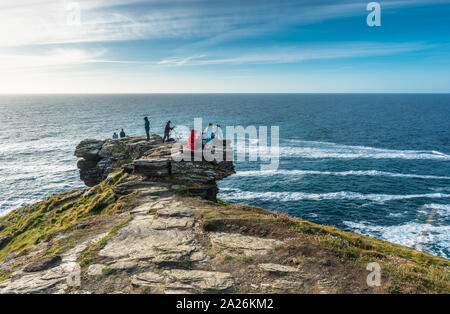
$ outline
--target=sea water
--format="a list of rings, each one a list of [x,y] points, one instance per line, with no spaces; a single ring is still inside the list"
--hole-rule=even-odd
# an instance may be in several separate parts
[[[279,169],[261,172],[259,162],[236,162],[236,174],[221,181],[219,197],[230,202],[252,204],[316,222],[372,236],[419,249],[439,256],[450,257],[450,95],[318,94],[152,94],[145,95],[0,95],[0,215],[60,192],[85,187],[80,180],[73,151],[76,145],[84,138],[104,139],[123,128],[129,136],[145,135],[143,116],[149,116],[151,123],[151,131],[162,135],[165,122],[170,119],[175,125],[193,126],[194,118],[202,117],[205,128],[208,121],[224,126],[279,126],[280,137],[279,150],[280,154]],[[251,146],[258,146],[257,141],[246,141]],[[173,133],[175,137],[184,138],[186,134]]]

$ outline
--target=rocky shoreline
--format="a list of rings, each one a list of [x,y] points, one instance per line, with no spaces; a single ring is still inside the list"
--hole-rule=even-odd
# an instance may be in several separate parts
[[[162,143],[160,136],[152,135],[150,142],[141,137],[126,138],[118,140],[84,140],[76,148],[75,155],[81,158],[78,164],[81,178],[90,188],[55,195],[43,201],[14,211],[0,219],[0,293],[374,293],[449,292],[448,275],[449,260],[383,241],[323,226],[251,206],[232,204],[217,200],[217,181],[235,173],[233,162],[177,161],[170,157],[175,143]],[[379,263],[382,269],[381,286],[368,286],[366,265],[371,262]]]

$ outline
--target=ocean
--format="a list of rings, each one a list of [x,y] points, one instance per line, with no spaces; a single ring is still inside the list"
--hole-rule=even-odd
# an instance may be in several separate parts
[[[450,95],[414,94],[151,94],[143,95],[0,95],[0,215],[60,192],[85,187],[80,180],[73,151],[76,145],[84,138],[108,138],[122,128],[131,136],[144,135],[143,116],[150,116],[151,131],[162,134],[165,123],[169,119],[176,125],[193,126],[194,118],[202,117],[204,128],[209,121],[225,126],[279,126],[280,138],[279,144],[280,158],[278,170],[261,171],[259,162],[236,162],[236,174],[220,182],[219,198],[232,202],[255,205],[312,221],[371,236],[423,250],[432,254],[450,258]],[[257,145],[257,141],[247,141],[251,147]],[[178,138],[185,138],[185,134],[175,133]]]

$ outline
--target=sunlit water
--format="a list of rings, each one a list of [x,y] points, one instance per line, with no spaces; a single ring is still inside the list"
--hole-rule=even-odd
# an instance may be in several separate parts
[[[162,133],[165,121],[170,119],[176,124],[192,127],[194,117],[202,117],[205,124],[210,121],[223,125],[276,125],[280,127],[280,165],[278,170],[261,172],[259,162],[236,162],[237,174],[220,182],[220,198],[231,201],[251,204],[283,212],[319,223],[328,224],[413,247],[441,256],[450,257],[450,233],[450,95],[191,95],[180,95],[0,96],[0,214],[43,199],[52,194],[84,186],[79,178],[73,151],[79,141],[86,138],[106,138],[123,128],[130,135],[144,135],[143,118],[147,114],[151,119],[152,132]],[[256,147],[258,141],[250,141],[251,149]]]

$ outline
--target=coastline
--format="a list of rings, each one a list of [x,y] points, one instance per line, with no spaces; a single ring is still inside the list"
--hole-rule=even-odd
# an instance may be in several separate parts
[[[200,167],[186,164],[174,167],[166,162],[170,146],[163,145],[156,136],[150,145],[132,137],[119,151],[117,145],[101,141],[100,149],[91,147],[78,154],[85,159],[78,168],[87,170],[85,178],[93,187],[54,195],[43,201],[13,211],[0,219],[0,293],[119,293],[209,293],[410,293],[449,293],[448,274],[449,260],[418,251],[414,249],[276,213],[252,206],[232,204],[216,199],[217,189],[215,181],[233,173],[233,168],[202,163]],[[365,267],[374,262],[381,264],[381,286],[368,287],[366,280],[369,272]],[[66,279],[77,266],[80,272],[80,285],[69,286]],[[99,151],[104,150],[111,153],[98,158]],[[179,177],[168,168],[182,170]],[[99,172],[97,167],[102,159],[102,169],[108,172]],[[116,164],[109,168],[106,159]],[[121,284],[112,285],[112,279]],[[92,182],[93,174],[98,178]],[[212,176],[204,180],[207,174]]]

